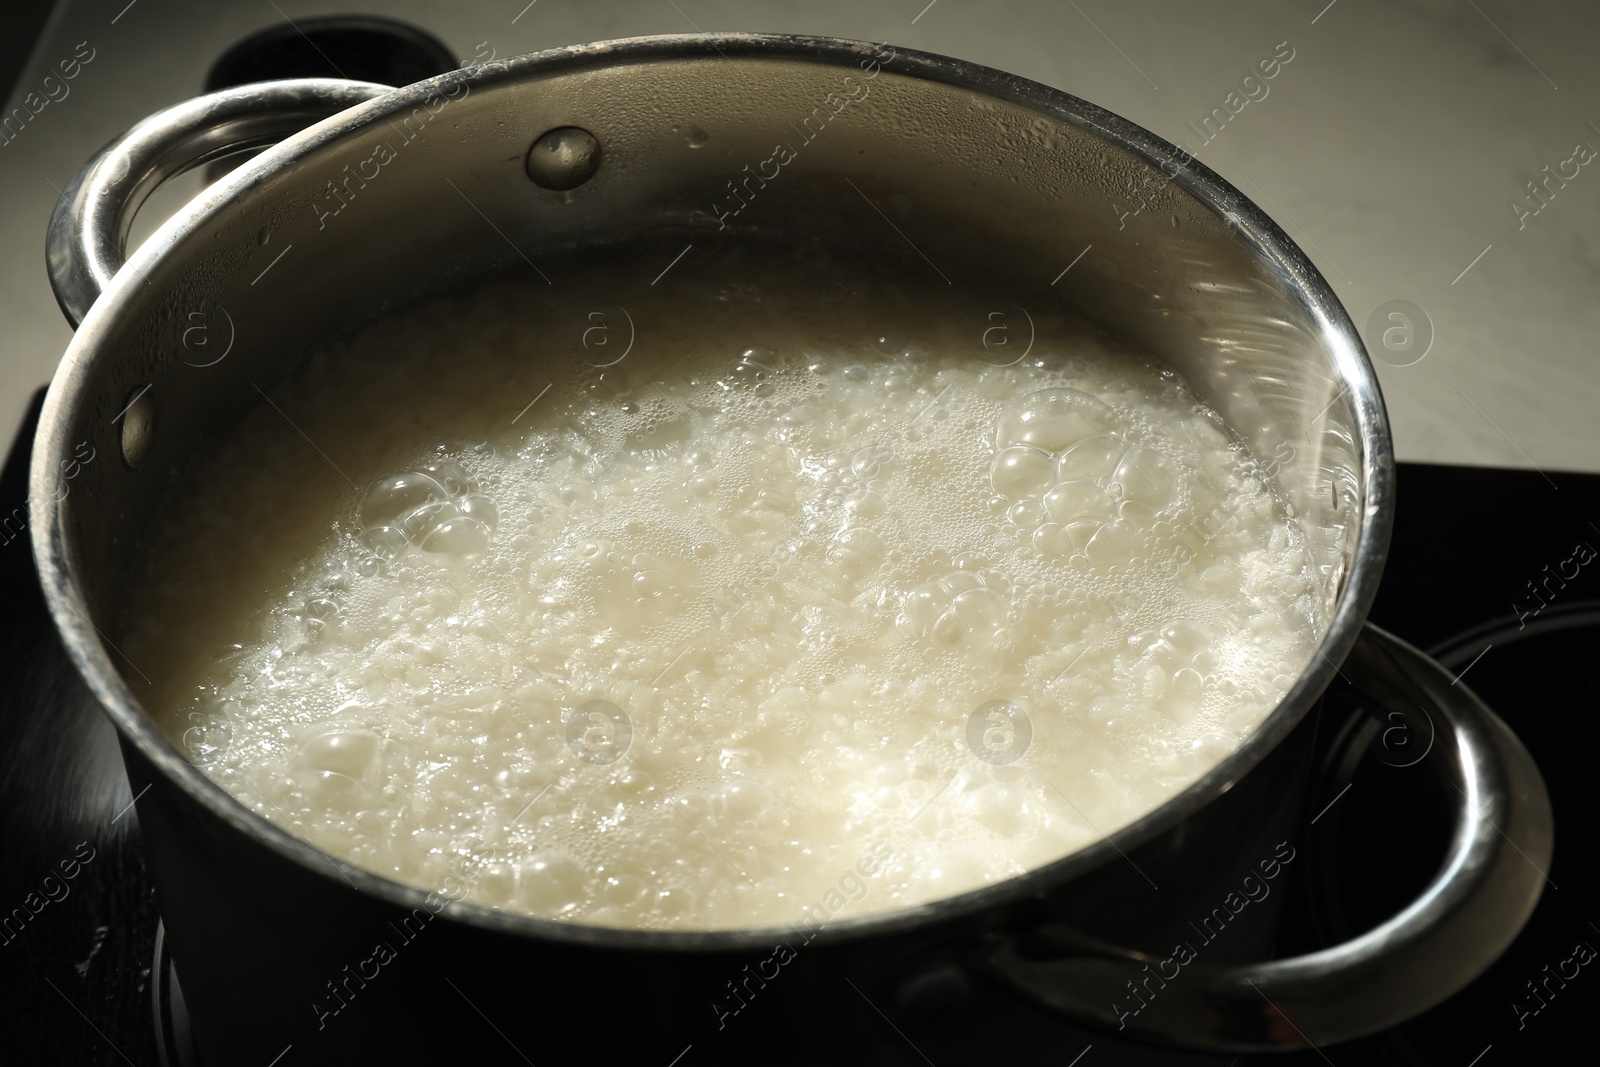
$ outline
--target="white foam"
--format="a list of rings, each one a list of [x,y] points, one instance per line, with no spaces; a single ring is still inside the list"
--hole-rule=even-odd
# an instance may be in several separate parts
[[[1088,328],[1057,328],[1052,352],[999,368],[981,358],[989,303],[899,282],[817,279],[809,269],[735,255],[629,299],[634,346],[624,362],[600,369],[626,341],[622,315],[605,312],[615,349],[584,348],[590,308],[615,305],[611,269],[572,265],[558,295],[512,283],[420,307],[312,360],[274,395],[285,414],[262,408],[181,501],[132,602],[125,648],[154,683],[145,700],[209,775],[259,814],[366,868],[429,887],[463,856],[475,867],[474,900],[508,909],[614,926],[725,928],[797,921],[878,841],[893,851],[853,915],[951,895],[1055,859],[1148,812],[1235,749],[1281,698],[1320,635],[1302,541],[1252,460],[1176,380]]]

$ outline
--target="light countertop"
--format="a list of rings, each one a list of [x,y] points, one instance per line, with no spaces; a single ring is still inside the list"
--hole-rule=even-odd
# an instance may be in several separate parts
[[[5,113],[62,61],[93,50],[64,97],[50,102],[0,150],[0,437],[9,441],[32,390],[48,380],[70,335],[44,277],[43,234],[59,186],[101,145],[149,112],[198,93],[205,66],[237,38],[284,19],[339,12],[377,12],[417,23],[467,59],[486,41],[500,56],[611,37],[703,30],[804,32],[879,41],[947,54],[1010,71],[1086,98],[1185,146],[1277,219],[1326,275],[1359,327],[1390,300],[1421,307],[1433,331],[1426,357],[1385,352],[1369,332],[1401,459],[1600,472],[1600,96],[1600,6],[1502,0],[1232,0],[1212,2],[820,0],[802,3],[645,0],[604,4],[551,0],[435,5],[416,0],[338,5],[292,0],[217,3],[198,0],[79,0],[56,11]],[[1257,100],[1228,99],[1243,75],[1274,52],[1293,54]],[[1226,125],[1205,144],[1194,130],[1216,107],[1229,110]],[[158,195],[147,216],[199,189],[192,177],[185,189]],[[1538,178],[1543,199],[1534,201],[1527,183]]]

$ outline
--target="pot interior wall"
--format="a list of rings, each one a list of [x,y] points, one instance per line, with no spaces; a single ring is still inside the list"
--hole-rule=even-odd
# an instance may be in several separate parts
[[[245,175],[188,206],[189,229],[169,225],[129,265],[143,280],[100,304],[85,330],[100,353],[71,440],[88,440],[108,462],[86,465],[65,503],[69,544],[100,630],[112,633],[127,578],[168,497],[293,364],[321,344],[418,297],[573,247],[616,244],[616,304],[645,288],[688,245],[679,278],[717,243],[757,237],[815,249],[861,248],[885,270],[920,272],[955,287],[1003,278],[1035,320],[1066,303],[1147,347],[1182,375],[1271,467],[1310,538],[1331,617],[1362,519],[1366,485],[1353,404],[1345,384],[1359,375],[1359,349],[1336,308],[1311,304],[1292,283],[1318,280],[1298,255],[1261,252],[1256,224],[1233,216],[1238,194],[1217,184],[1224,207],[1207,206],[1189,186],[1215,180],[1191,162],[1158,167],[1163,145],[1089,104],[1065,110],[1014,103],[1032,88],[1002,74],[966,87],[910,76],[936,65],[925,57],[872,55],[821,55],[813,62],[729,44],[721,55],[667,57],[574,51],[531,74],[492,64],[362,106],[362,128],[300,139],[295,162],[279,167],[272,151],[245,166]],[[547,192],[528,180],[523,158],[541,132],[570,124],[592,131],[604,150],[597,175],[570,193]],[[153,448],[138,470],[121,462],[115,414],[145,385],[154,407]],[[974,355],[990,322],[973,323]],[[191,331],[197,324],[211,332],[203,349]],[[1101,137],[1107,128],[1142,151]]]

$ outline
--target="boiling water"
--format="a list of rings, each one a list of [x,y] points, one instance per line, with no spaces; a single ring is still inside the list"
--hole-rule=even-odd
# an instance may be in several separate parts
[[[308,361],[183,491],[132,599],[123,649],[150,683],[139,696],[202,769],[247,807],[352,864],[430,889],[463,870],[468,900],[593,925],[709,929],[820,921],[928,901],[1006,878],[1074,851],[1153,809],[1233,751],[1281,699],[1321,636],[1307,554],[1256,462],[1169,372],[1094,329],[1033,310],[1034,340],[1006,300],[742,252],[680,265],[667,283],[618,290],[616,264],[545,267],[556,284],[511,282],[409,310]],[[996,335],[995,307],[1016,320]]]

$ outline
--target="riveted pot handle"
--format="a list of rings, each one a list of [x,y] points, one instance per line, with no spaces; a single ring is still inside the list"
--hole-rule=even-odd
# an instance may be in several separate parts
[[[269,145],[352,106],[392,90],[379,84],[333,79],[296,79],[245,85],[194,98],[150,115],[107,145],[74,175],[57,203],[49,224],[46,247],[48,269],[57,300],[70,323],[76,327],[125,260],[127,238],[134,213],[161,183],[195,167],[238,152]]]
[[[1540,897],[1552,852],[1553,824],[1548,792],[1528,751],[1499,718],[1433,659],[1369,623],[1341,670],[1364,695],[1382,704],[1420,706],[1435,724],[1436,739],[1427,756],[1460,794],[1455,829],[1444,863],[1434,879],[1410,905],[1378,927],[1340,945],[1299,957],[1239,966],[1184,965],[1172,976],[1173,961],[1092,941],[1071,931],[1053,928],[999,941],[982,965],[990,974],[1038,1003],[1081,1022],[1157,1044],[1231,1053],[1282,1051],[1334,1043],[1377,1032],[1417,1015],[1459,991],[1492,964],[1521,931]],[[1130,979],[1137,987],[1165,963],[1169,980],[1135,1013],[1122,1006]]]

